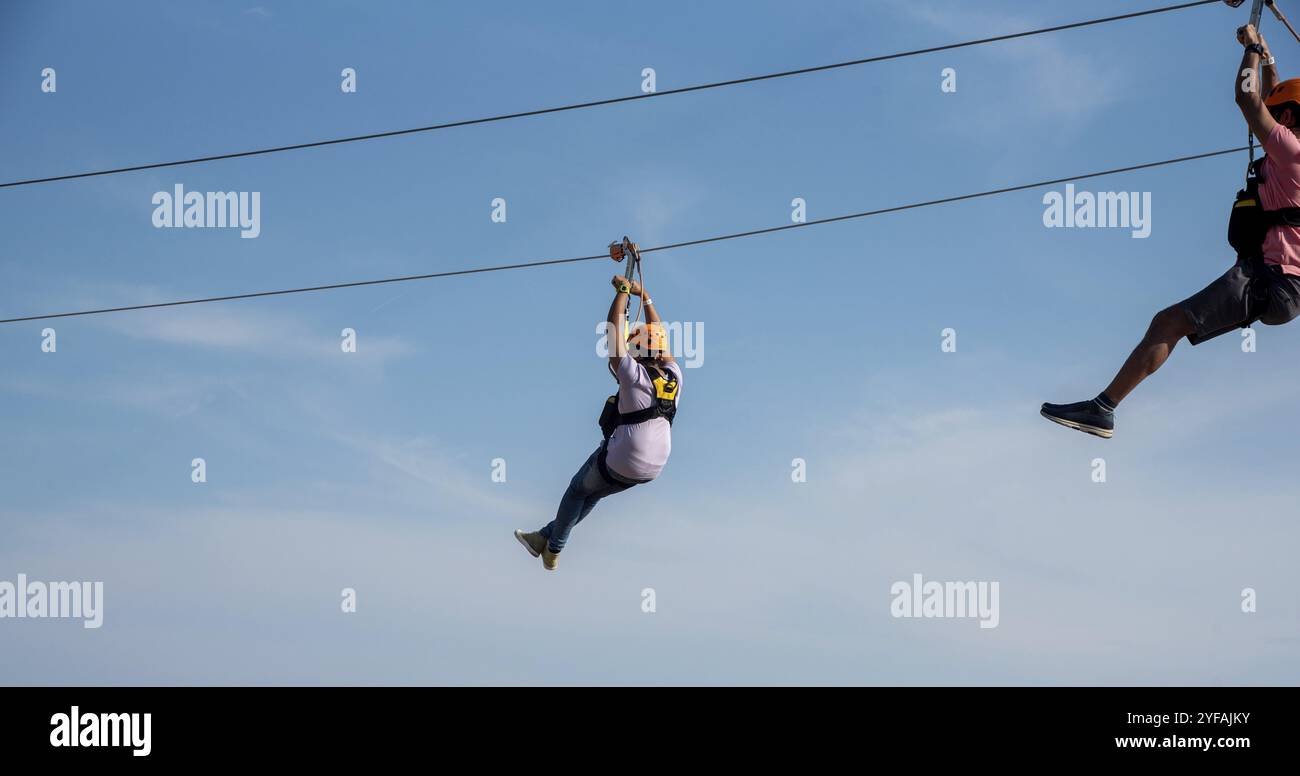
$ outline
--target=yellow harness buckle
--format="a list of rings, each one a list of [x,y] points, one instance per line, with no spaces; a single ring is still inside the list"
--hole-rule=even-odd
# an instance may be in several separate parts
[[[678,383],[675,379],[671,379],[663,377],[657,377],[653,382],[656,398],[671,401],[675,401],[678,388]]]

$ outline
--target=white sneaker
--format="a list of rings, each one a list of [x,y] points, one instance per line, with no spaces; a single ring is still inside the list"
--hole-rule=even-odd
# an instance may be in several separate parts
[[[527,549],[531,556],[535,558],[541,555],[547,544],[547,540],[536,532],[525,532],[521,530],[514,530],[514,537]]]

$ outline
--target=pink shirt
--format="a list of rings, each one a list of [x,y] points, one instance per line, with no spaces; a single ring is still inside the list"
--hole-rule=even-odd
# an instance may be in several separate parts
[[[620,425],[608,441],[606,464],[615,473],[627,479],[646,481],[654,479],[659,475],[671,452],[671,426],[665,418],[655,418],[638,424]],[[629,355],[625,355],[619,363],[616,375],[619,384],[618,408],[623,414],[651,407],[653,390],[648,371]],[[675,362],[660,368],[678,380],[680,401],[681,369]]]
[[[1264,165],[1264,180],[1259,187],[1260,197],[1264,209],[1273,210],[1289,207],[1300,207],[1300,139],[1279,123],[1262,144],[1267,155]],[[1285,274],[1300,275],[1300,228],[1283,225],[1270,229],[1263,246],[1263,255],[1266,263],[1279,265]]]

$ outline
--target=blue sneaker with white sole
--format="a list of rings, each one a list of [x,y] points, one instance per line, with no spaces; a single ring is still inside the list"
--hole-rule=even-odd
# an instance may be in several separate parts
[[[1104,408],[1095,399],[1068,404],[1043,403],[1041,410],[1042,416],[1058,424],[1103,438],[1112,438],[1114,431],[1114,412]]]

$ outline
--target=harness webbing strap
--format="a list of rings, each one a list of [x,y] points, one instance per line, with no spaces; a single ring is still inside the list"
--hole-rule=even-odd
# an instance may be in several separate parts
[[[647,371],[651,385],[651,405],[646,408],[627,413],[619,413],[619,425],[629,425],[644,422],[659,417],[664,417],[671,425],[673,421],[671,414],[665,412],[660,404],[661,400],[658,395],[654,385],[656,379],[675,380],[675,378],[661,370],[656,366],[643,366]]]
[[[1289,207],[1277,210],[1264,210],[1263,215],[1266,222],[1270,227],[1275,226],[1283,226],[1300,227],[1300,207]]]

